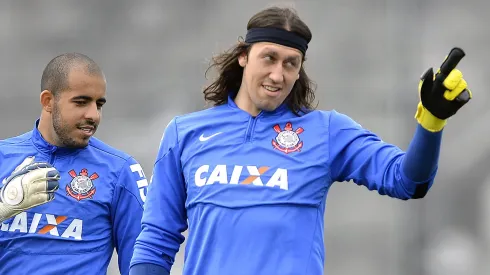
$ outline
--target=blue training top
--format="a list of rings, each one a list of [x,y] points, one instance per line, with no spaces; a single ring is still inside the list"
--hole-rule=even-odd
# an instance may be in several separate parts
[[[119,269],[121,274],[129,274],[129,265],[133,252],[134,243],[141,229],[140,221],[143,211],[143,201],[146,195],[147,180],[139,163],[132,157],[103,143],[95,137],[90,138],[88,146],[78,149],[56,147],[44,140],[37,128],[37,120],[34,129],[22,135],[0,141],[0,178],[6,178],[27,156],[34,156],[37,162],[48,162],[60,172],[59,188],[53,201],[24,211],[0,224],[0,274],[5,275],[34,274],[40,275],[63,274],[83,275],[92,274],[105,274],[115,248],[118,254]]]
[[[272,112],[262,111],[256,118],[239,109],[230,98],[227,104],[174,118],[167,127],[160,146],[142,220],[142,231],[136,242],[131,274],[163,274],[169,272],[184,238],[181,233],[189,228],[189,235],[185,252],[184,275],[244,274],[265,275],[302,275],[323,274],[324,260],[324,216],[327,193],[333,182],[352,181],[384,195],[404,200],[424,197],[435,177],[442,133],[431,133],[418,126],[415,136],[406,153],[394,145],[386,143],[347,116],[335,111],[313,111],[297,117],[284,105]],[[161,273],[149,271],[148,263],[161,268]]]

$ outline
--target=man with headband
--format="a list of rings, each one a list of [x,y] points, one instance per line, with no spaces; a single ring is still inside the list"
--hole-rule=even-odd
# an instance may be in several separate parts
[[[324,257],[323,226],[327,193],[332,183],[351,180],[383,195],[403,200],[424,198],[433,183],[437,169],[442,132],[448,118],[453,115],[472,97],[451,55],[436,74],[430,69],[422,76],[420,90],[421,101],[415,115],[417,126],[413,139],[406,152],[393,145],[383,142],[377,135],[363,128],[346,115],[333,111],[318,111],[311,105],[314,98],[312,84],[303,67],[307,45],[312,37],[309,27],[292,10],[272,7],[255,14],[248,23],[246,38],[229,51],[215,58],[212,65],[219,73],[218,78],[204,90],[205,99],[214,103],[214,107],[206,110],[176,117],[167,126],[158,153],[142,220],[142,230],[136,242],[130,275],[169,274],[176,254],[184,239],[182,232],[189,228],[183,275],[243,274],[252,275],[323,274]]]

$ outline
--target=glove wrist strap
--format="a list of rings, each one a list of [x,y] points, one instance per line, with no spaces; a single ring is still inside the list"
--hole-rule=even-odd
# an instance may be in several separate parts
[[[446,124],[448,120],[443,120],[438,118],[433,115],[423,106],[421,102],[419,102],[415,116],[415,118],[420,125],[425,129],[431,132],[438,132],[442,130]]]

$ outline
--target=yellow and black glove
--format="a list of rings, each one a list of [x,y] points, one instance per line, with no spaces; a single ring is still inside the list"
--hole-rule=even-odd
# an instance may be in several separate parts
[[[463,50],[459,48],[453,48],[435,75],[430,67],[422,76],[419,85],[420,103],[419,101],[415,118],[422,127],[431,132],[438,132],[442,130],[446,124],[448,118],[452,116],[472,98],[472,92],[467,88],[467,84],[463,77],[462,72],[455,68],[459,61],[463,58],[465,54]]]

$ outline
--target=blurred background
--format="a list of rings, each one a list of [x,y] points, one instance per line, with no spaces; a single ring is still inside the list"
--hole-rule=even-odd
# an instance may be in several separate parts
[[[131,154],[140,161],[149,178],[163,130],[173,116],[206,108],[201,91],[207,81],[203,75],[211,56],[233,45],[240,36],[245,36],[246,21],[257,11],[274,4],[294,7],[313,32],[313,39],[309,47],[306,71],[318,84],[317,99],[320,109],[335,109],[348,115],[389,142],[406,149],[415,128],[414,114],[418,100],[417,89],[419,76],[430,66],[438,66],[453,46],[462,47],[468,55],[459,65],[474,94],[474,100],[453,118],[445,130],[439,173],[435,185],[424,200],[399,201],[378,195],[352,183],[337,183],[330,189],[325,218],[326,274],[465,275],[490,274],[490,157],[488,91],[484,84],[489,74],[490,22],[490,3],[485,1],[425,0],[306,0],[302,1],[144,0],[25,1],[3,0],[0,4],[0,82],[3,88],[0,94],[0,140],[30,130],[40,113],[39,96],[41,75],[45,65],[55,56],[65,52],[80,52],[92,57],[104,69],[108,82],[108,100],[97,136],[109,144]],[[172,270],[172,274],[182,274],[184,245]],[[108,274],[119,274],[115,255]]]

